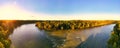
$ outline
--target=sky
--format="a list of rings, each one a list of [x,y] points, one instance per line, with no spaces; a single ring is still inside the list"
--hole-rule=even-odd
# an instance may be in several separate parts
[[[64,14],[79,13],[120,13],[120,5],[119,7],[120,3],[120,0],[0,0],[0,4],[4,4],[8,2],[16,2],[16,4],[17,4],[21,7],[22,7],[27,10],[35,12],[40,12],[46,13],[50,14],[48,13],[53,14]]]
[[[95,18],[99,16],[99,17],[102,16],[102,17],[106,16],[106,17],[102,19],[106,19],[108,16],[112,16],[110,19],[114,17],[117,18],[118,18],[120,11],[120,0],[0,0],[0,8],[4,8],[2,9],[0,9],[0,12],[2,12],[2,15],[7,16],[5,17],[9,16],[4,14],[8,13],[12,16],[13,16],[13,17],[10,18],[12,18],[15,16],[17,16],[19,12],[19,15],[30,16],[30,15],[33,16],[45,16],[43,17],[48,16],[69,16],[69,17],[71,16],[86,16],[83,18],[90,16],[94,17],[90,19],[92,19]],[[24,11],[31,12],[33,13],[23,13]],[[11,11],[14,10],[16,11]],[[37,15],[35,14],[38,13]],[[14,14],[14,16],[12,15]],[[65,17],[67,18],[69,18],[67,17]],[[89,19],[88,17],[87,19]],[[39,14],[41,15],[38,15]],[[116,16],[118,17],[115,17]]]

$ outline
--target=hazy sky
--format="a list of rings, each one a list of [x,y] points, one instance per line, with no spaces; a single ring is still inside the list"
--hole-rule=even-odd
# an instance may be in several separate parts
[[[34,12],[38,12],[39,14],[39,12],[51,14],[69,14],[74,13],[72,14],[76,13],[80,14],[78,13],[120,13],[120,0],[0,0],[0,5],[2,5],[6,3],[15,2],[17,2],[15,3],[26,10],[28,10]]]

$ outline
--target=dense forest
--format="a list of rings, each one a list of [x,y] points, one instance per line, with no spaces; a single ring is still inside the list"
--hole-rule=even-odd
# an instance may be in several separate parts
[[[71,30],[78,29],[82,29],[94,27],[105,25],[114,23],[114,21],[107,21],[109,20],[105,21],[90,21],[86,20],[88,21],[84,20],[86,21],[76,20],[78,21],[41,21],[36,23],[36,25],[39,29],[43,30],[41,29],[46,30],[69,30],[73,29]]]
[[[108,41],[108,48],[120,48],[120,23],[117,23],[114,27],[113,31],[112,31],[110,39]]]

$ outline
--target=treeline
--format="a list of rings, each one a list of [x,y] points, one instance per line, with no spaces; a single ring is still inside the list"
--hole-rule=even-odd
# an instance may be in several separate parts
[[[120,48],[120,23],[117,23],[114,27],[113,31],[112,31],[110,39],[108,41],[108,48]]]
[[[114,23],[114,21],[84,21],[78,20],[75,20],[71,21],[40,21],[36,23],[36,25],[39,29],[43,30],[41,29],[46,30],[66,30],[73,29],[71,30],[78,29],[83,29],[93,27],[100,26],[108,24]]]

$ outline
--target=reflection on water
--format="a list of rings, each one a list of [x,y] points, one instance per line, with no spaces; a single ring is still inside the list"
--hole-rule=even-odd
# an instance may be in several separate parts
[[[34,26],[36,25],[34,24],[25,24],[27,25],[23,25],[15,29],[13,33],[10,37],[10,38],[12,41],[12,46],[11,44],[12,47],[10,48],[40,48],[38,47],[43,48],[48,48],[49,47],[50,48],[51,46],[50,42],[47,38],[47,36],[45,32],[43,31],[38,30],[38,28]]]
[[[115,25],[107,25],[109,26],[105,26],[94,28],[95,29],[90,29],[90,31],[88,30],[87,32],[91,32],[93,34],[90,34],[86,40],[80,45],[76,48],[89,48],[87,47],[92,48],[107,48],[106,44],[107,46],[107,42],[110,36],[112,29],[113,31],[113,26]]]
[[[109,25],[105,26],[97,27],[94,28],[82,30],[76,30],[72,31],[74,30],[68,31],[58,31],[61,32],[65,34],[66,36],[66,38],[64,42],[61,47],[57,47],[60,48],[106,48],[107,41],[109,38],[109,37],[114,25]],[[60,37],[60,35],[52,35],[55,36],[59,36]],[[62,35],[61,35],[62,38],[64,36]],[[56,33],[57,31],[54,33],[58,34]],[[69,32],[67,33],[64,32]]]
[[[39,30],[37,27],[36,28],[34,24],[25,24],[27,25],[23,25],[15,29],[14,32],[10,37],[10,38],[12,41],[12,43],[11,48],[53,48],[53,46],[55,46],[59,45],[60,46],[55,48],[106,48],[106,44],[112,30],[114,25],[110,25],[98,27],[93,28],[89,29],[81,30],[76,30],[62,31],[58,31],[47,33],[46,34],[43,30]],[[53,44],[55,45],[52,45]]]

